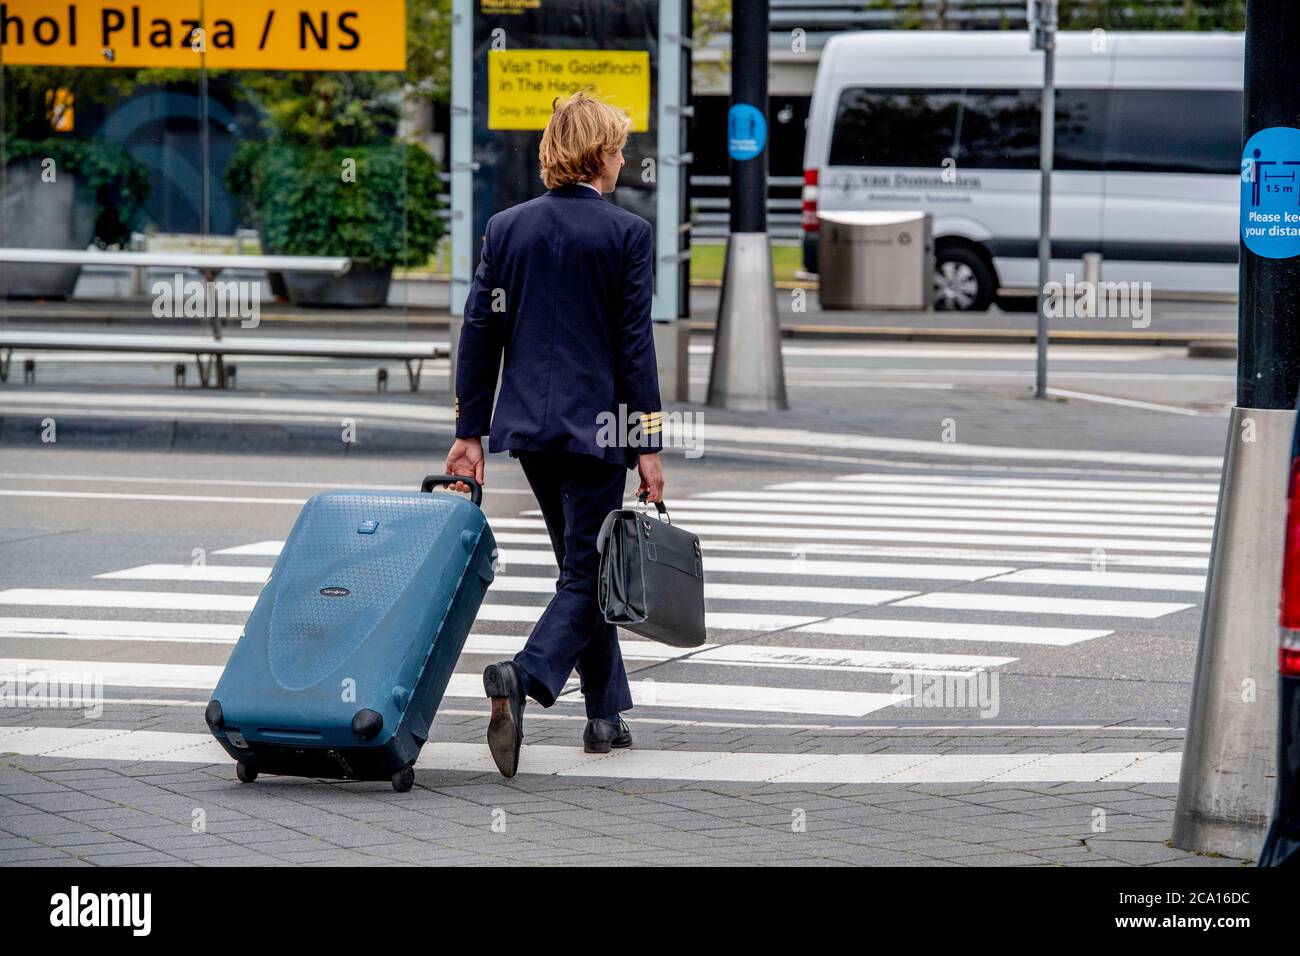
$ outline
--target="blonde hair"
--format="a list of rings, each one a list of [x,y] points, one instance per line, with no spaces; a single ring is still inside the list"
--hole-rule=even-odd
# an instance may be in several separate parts
[[[548,189],[595,180],[603,170],[605,158],[614,155],[625,146],[632,119],[624,112],[579,90],[563,101],[556,97],[553,113],[547,124],[540,143],[539,154],[542,181]]]

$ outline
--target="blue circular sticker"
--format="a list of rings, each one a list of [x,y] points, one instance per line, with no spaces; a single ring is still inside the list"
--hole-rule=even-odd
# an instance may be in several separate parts
[[[741,103],[731,106],[728,116],[728,150],[731,158],[738,160],[749,160],[761,154],[765,146],[767,130],[766,118],[763,112],[750,104]]]
[[[1241,164],[1241,236],[1246,247],[1255,254],[1269,259],[1286,259],[1300,255],[1300,130],[1289,127],[1270,127],[1255,133],[1244,146]]]

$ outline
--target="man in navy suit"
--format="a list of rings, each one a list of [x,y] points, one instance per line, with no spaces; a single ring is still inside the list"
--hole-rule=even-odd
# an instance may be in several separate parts
[[[492,451],[507,450],[519,461],[541,509],[559,568],[556,592],[518,655],[484,669],[485,692],[492,702],[487,740],[498,769],[508,778],[517,772],[526,697],[550,707],[576,667],[586,707],[585,751],[599,753],[632,745],[631,733],[620,714],[633,704],[614,625],[605,622],[597,602],[597,534],[607,513],[622,506],[627,470],[636,466],[647,501],[661,501],[664,482],[660,462],[662,415],[650,314],[653,285],[653,238],[650,223],[602,198],[615,189],[631,120],[622,112],[581,92],[557,104],[538,149],[546,194],[494,215],[487,223],[480,262],[465,306],[456,367],[456,440],[446,461],[446,473],[484,478],[483,435],[488,435]],[[502,386],[493,408],[499,366]]]

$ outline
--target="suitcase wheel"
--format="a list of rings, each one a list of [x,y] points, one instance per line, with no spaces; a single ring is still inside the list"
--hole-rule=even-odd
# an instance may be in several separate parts
[[[258,776],[258,770],[250,764],[243,761],[238,761],[236,767],[236,773],[239,780],[244,783],[251,783],[255,781]]]
[[[414,767],[409,765],[391,775],[391,783],[394,790],[399,793],[405,793],[412,789],[415,778]]]

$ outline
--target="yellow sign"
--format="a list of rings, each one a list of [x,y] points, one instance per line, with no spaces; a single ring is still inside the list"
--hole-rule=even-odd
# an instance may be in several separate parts
[[[134,0],[7,0],[0,7],[0,60],[6,65],[45,65],[99,67],[148,67],[275,70],[404,71],[406,67],[406,0],[240,0]]]
[[[487,15],[520,14],[530,10],[540,9],[542,0],[481,0],[480,7],[480,13]]]
[[[633,131],[646,131],[649,127],[650,87],[650,63],[648,51],[580,50],[488,50],[488,128],[496,130],[543,130],[552,113],[555,98],[566,96],[580,89],[587,89],[595,96],[627,111],[631,118]]]

